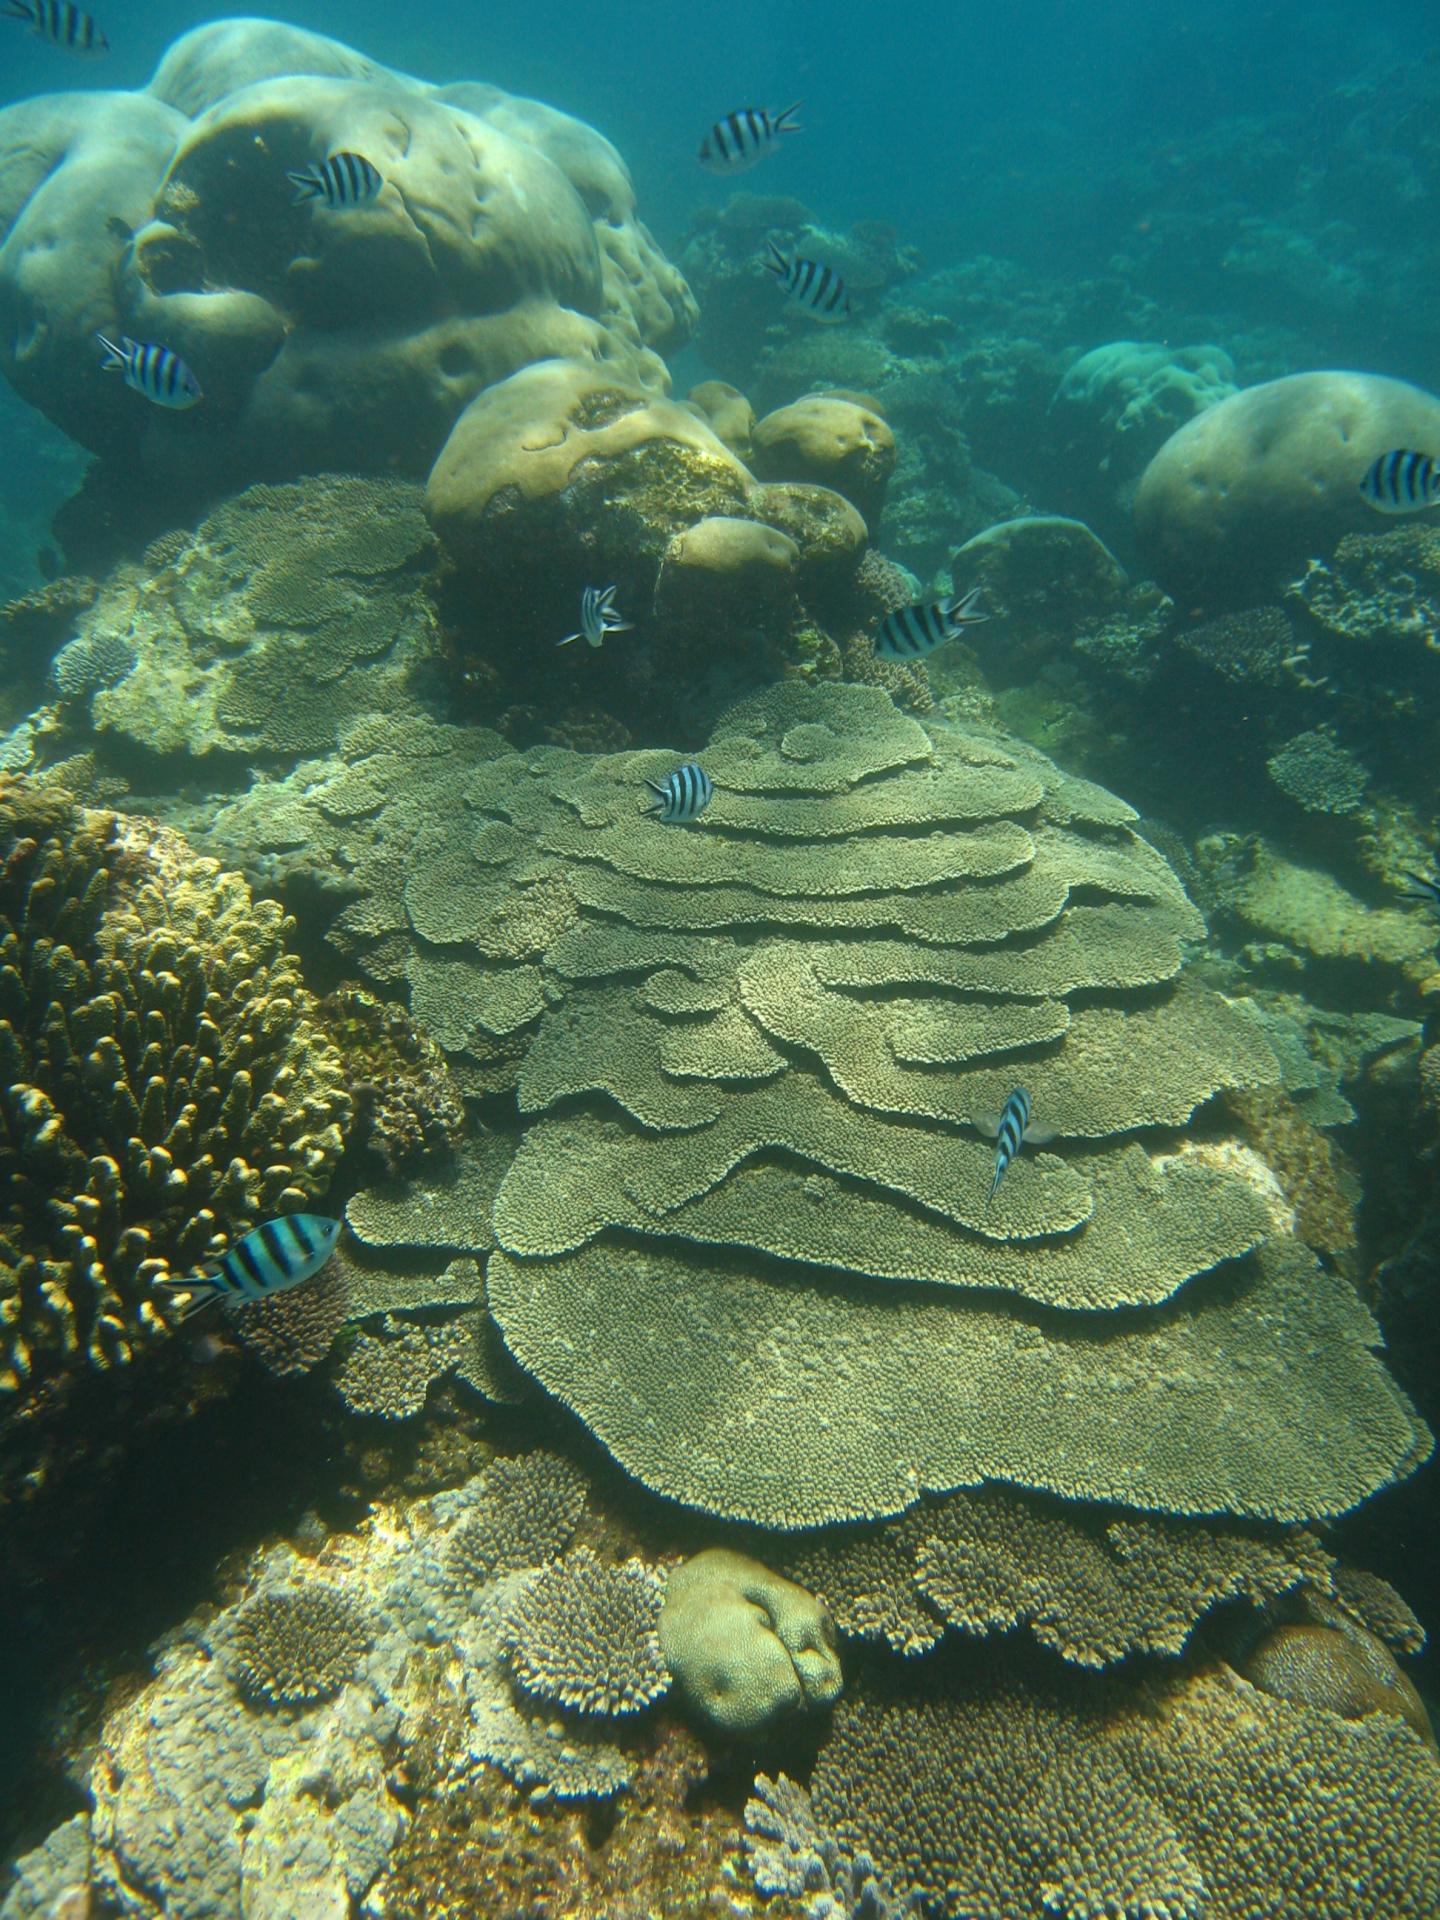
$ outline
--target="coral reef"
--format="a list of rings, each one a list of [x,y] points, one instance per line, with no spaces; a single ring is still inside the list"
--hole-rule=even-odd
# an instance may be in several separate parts
[[[637,1713],[650,1706],[668,1690],[672,1679],[661,1653],[658,1626],[664,1589],[661,1579],[638,1559],[612,1564],[601,1560],[591,1549],[582,1547],[547,1565],[529,1580],[504,1612],[499,1635],[510,1672],[527,1693],[585,1716],[614,1717]]]
[[[1376,457],[1394,447],[1429,446],[1440,434],[1440,400],[1404,382],[1359,373],[1317,372],[1294,375],[1241,391],[1201,413],[1168,440],[1145,469],[1134,498],[1134,530],[1162,586],[1208,607],[1243,606],[1284,587],[1317,551],[1327,552],[1342,536],[1373,525],[1373,513],[1360,494],[1359,481]]]
[[[538,1450],[512,1458],[500,1457],[491,1462],[471,1516],[455,1529],[449,1548],[449,1569],[452,1579],[468,1589],[531,1566],[542,1566],[554,1560],[569,1544],[585,1511],[587,1488],[583,1475],[561,1455]]]
[[[339,1587],[320,1580],[307,1580],[289,1588],[276,1586],[257,1594],[242,1605],[230,1625],[228,1650],[236,1683],[250,1700],[268,1706],[309,1706],[333,1696],[356,1675],[373,1642],[374,1631],[362,1608]]]
[[[1365,674],[1373,674],[1379,662],[1370,650],[1433,648],[1440,628],[1440,530],[1419,521],[1379,532],[1351,533],[1340,540],[1328,560],[1312,559],[1287,594],[1288,603],[1351,653]]]
[[[57,678],[63,669],[77,699],[82,678],[93,691],[89,710],[97,733],[160,755],[239,754],[286,760],[331,749],[347,720],[399,704],[416,666],[435,650],[432,612],[423,588],[433,549],[416,487],[396,480],[324,476],[286,486],[252,486],[221,505],[192,532],[154,544],[140,565],[123,563],[109,576],[56,663]],[[127,653],[134,658],[128,671],[114,671]]]
[[[1336,739],[1332,729],[1318,728],[1296,735],[1284,743],[1267,761],[1267,770],[1274,783],[1284,794],[1307,812],[1331,815],[1353,814],[1361,807],[1370,778],[1362,763]]]
[[[699,1553],[670,1574],[659,1619],[659,1648],[685,1699],[702,1720],[729,1735],[754,1735],[781,1715],[829,1707],[841,1692],[842,1676],[830,1617],[815,1596],[748,1556],[726,1549],[712,1548]]]
[[[326,997],[317,1007],[318,1018],[341,1053],[356,1114],[356,1142],[377,1154],[389,1178],[401,1177],[453,1153],[460,1140],[465,1118],[463,1101],[441,1047],[394,1002],[386,1002],[360,988],[348,986]]]
[[[782,1772],[775,1780],[762,1773],[756,1776],[753,1797],[746,1803],[743,1841],[747,1869],[757,1889],[766,1896],[782,1895],[799,1900],[807,1920],[898,1920],[921,1911],[919,1895],[913,1892],[900,1904],[878,1878],[874,1863],[865,1853],[851,1859],[817,1821],[808,1792]]]
[[[10,779],[0,794],[0,946],[6,1093],[0,1131],[4,1192],[4,1388],[21,1395],[78,1366],[110,1368],[165,1335],[167,1321],[153,1282],[190,1268],[267,1215],[320,1199],[340,1153],[350,1111],[337,1056],[322,1038],[287,943],[292,928],[275,902],[254,903],[245,885],[167,830],[78,809],[64,792]]]
[[[948,1626],[977,1638],[1026,1626],[1037,1641],[1075,1665],[1099,1668],[1139,1653],[1178,1655],[1208,1612],[1241,1598],[1258,1611],[1304,1584],[1313,1591],[1333,1591],[1339,1569],[1314,1535],[1302,1529],[1266,1532],[1197,1520],[1138,1516],[1096,1506],[1072,1506],[993,1487],[925,1503],[875,1532],[833,1534],[792,1545],[781,1558],[786,1572],[824,1598],[842,1632],[883,1642],[909,1658],[928,1652]]]
[[[696,318],[691,294],[636,218],[631,180],[615,149],[597,133],[556,110],[468,81],[438,89],[383,67],[322,36],[270,22],[237,19],[202,25],[172,45],[145,92],[38,97],[3,110],[0,149],[16,159],[4,208],[4,297],[27,317],[7,338],[3,370],[21,394],[80,442],[116,461],[140,459],[163,481],[282,478],[320,470],[424,473],[475,393],[530,363],[559,355],[609,360],[646,385],[664,384],[656,349],[682,345]],[[102,382],[90,338],[95,331],[169,343],[198,372],[206,403],[184,418],[139,406],[118,382]],[[384,184],[372,203],[343,213],[293,206],[287,171],[357,148],[378,168]]]

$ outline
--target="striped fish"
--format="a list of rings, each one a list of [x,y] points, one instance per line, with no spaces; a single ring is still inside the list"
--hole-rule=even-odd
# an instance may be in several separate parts
[[[982,1130],[996,1139],[994,1172],[986,1203],[987,1209],[992,1205],[1006,1169],[1017,1153],[1022,1143],[1043,1144],[1054,1137],[1053,1131],[1035,1127],[1031,1119],[1032,1109],[1029,1094],[1022,1088],[1015,1088],[1007,1100],[996,1123],[980,1122]]]
[[[751,167],[773,150],[782,134],[799,130],[793,117],[800,109],[798,101],[778,113],[751,107],[737,109],[715,123],[703,141],[699,151],[700,163],[715,174],[727,174],[741,171]]]
[[[383,177],[375,166],[363,156],[342,150],[304,171],[287,171],[287,178],[296,189],[292,204],[296,206],[311,202],[322,202],[332,211],[369,204],[378,196],[384,185]]]
[[[849,319],[852,310],[843,279],[829,267],[802,257],[787,257],[772,239],[767,241],[768,253],[762,264],[778,278],[788,296],[810,317],[824,324],[832,324]]]
[[[1400,889],[1402,897],[1424,903],[1440,914],[1440,866],[1436,866],[1428,873],[1417,873],[1402,869],[1402,878],[1410,884]]]
[[[1391,514],[1406,513],[1440,505],[1440,458],[1411,450],[1398,449],[1382,454],[1368,470],[1360,484],[1360,490],[1369,503],[1380,512]]]
[[[297,1286],[315,1274],[332,1254],[340,1231],[339,1219],[302,1213],[283,1216],[255,1227],[195,1276],[157,1281],[157,1287],[186,1296],[179,1305],[179,1318],[185,1320],[217,1298],[237,1305],[254,1302]]]
[[[139,343],[124,335],[119,347],[102,335],[96,335],[97,340],[105,353],[103,371],[121,371],[125,384],[159,406],[174,410],[187,409],[201,400],[202,393],[198,380],[182,359],[169,348],[152,343]]]
[[[885,659],[912,659],[928,654],[941,645],[955,638],[968,626],[981,624],[990,617],[977,606],[982,587],[975,587],[963,596],[944,601],[914,604],[897,609],[885,617],[877,628],[873,644],[876,656]]]
[[[607,634],[631,630],[631,624],[623,619],[612,603],[617,587],[612,585],[602,590],[591,587],[583,589],[581,604],[581,625],[579,630],[564,637],[556,646],[565,646],[583,637],[592,648],[600,648]]]
[[[69,51],[84,54],[102,54],[109,51],[109,42],[91,15],[65,0],[4,0],[4,17],[26,22],[37,37]]]
[[[656,815],[662,823],[686,823],[696,820],[713,796],[713,783],[701,767],[693,763],[687,763],[668,775],[659,783],[647,779],[646,784],[658,798],[644,810],[647,815]]]

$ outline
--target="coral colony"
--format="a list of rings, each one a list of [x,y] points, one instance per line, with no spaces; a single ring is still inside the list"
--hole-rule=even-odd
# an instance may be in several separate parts
[[[1087,283],[994,257],[925,267],[900,234],[785,198],[788,157],[823,150],[827,114],[710,103],[696,186],[717,200],[667,258],[608,139],[559,110],[473,81],[437,87],[283,23],[236,19],[186,32],[140,90],[41,94],[0,109],[4,204],[0,362],[13,390],[96,462],[57,520],[44,572],[0,610],[0,1589],[31,1664],[13,1741],[41,1784],[2,1793],[0,1920],[242,1920],[242,1916],[772,1914],[775,1920],[1433,1920],[1440,1908],[1440,1772],[1422,1657],[1434,1616],[1432,1439],[1440,1051],[1435,1035],[1440,399],[1400,378],[1332,369],[1300,331],[1202,299],[1220,346],[1162,292],[1121,299],[1128,255]],[[10,4],[26,57],[60,63],[109,43],[78,7]],[[1233,234],[1234,287],[1277,271],[1273,234]],[[670,384],[702,313],[699,385]]]

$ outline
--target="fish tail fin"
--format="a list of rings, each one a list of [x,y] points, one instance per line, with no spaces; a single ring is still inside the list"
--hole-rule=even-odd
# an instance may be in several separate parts
[[[643,782],[662,802],[666,797],[666,789],[663,785],[645,777]]]
[[[180,1323],[184,1323],[214,1301],[225,1296],[226,1289],[217,1281],[213,1269],[173,1279],[168,1278],[155,1281],[153,1286],[167,1296],[167,1304],[173,1308],[173,1317]]]
[[[988,1213],[994,1203],[1005,1169],[1004,1164],[997,1162],[985,1202],[984,1211]]]
[[[4,0],[4,17],[21,20],[34,24],[35,18],[33,9],[27,0]]]
[[[298,206],[321,197],[323,190],[320,183],[309,172],[287,171],[286,177],[296,190],[292,202],[292,206]]]
[[[990,619],[989,613],[979,609],[978,603],[984,591],[983,585],[976,585],[963,596],[953,599],[948,609],[949,617],[953,620],[977,624]]]
[[[607,631],[611,633],[619,633],[634,630],[634,623],[623,620],[613,620],[607,624]]]
[[[102,364],[102,371],[123,371],[127,364],[127,354],[103,334],[97,332],[95,339],[104,352],[106,357]]]
[[[802,101],[798,99],[773,117],[772,124],[773,129],[777,134],[802,130],[800,124],[794,117],[801,109]]]
[[[760,262],[765,268],[783,279],[789,271],[789,263],[773,237],[767,237],[767,257]]]

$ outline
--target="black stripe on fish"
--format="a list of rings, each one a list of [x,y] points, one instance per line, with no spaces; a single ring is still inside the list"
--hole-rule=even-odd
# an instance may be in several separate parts
[[[1414,450],[1401,448],[1382,454],[1369,468],[1360,483],[1360,490],[1369,503],[1380,512],[1397,514],[1420,510],[1440,503],[1440,458]]]
[[[253,1234],[247,1234],[227,1253],[223,1263],[243,1292],[245,1280],[257,1291],[263,1291],[266,1285],[263,1270],[253,1250]]]

